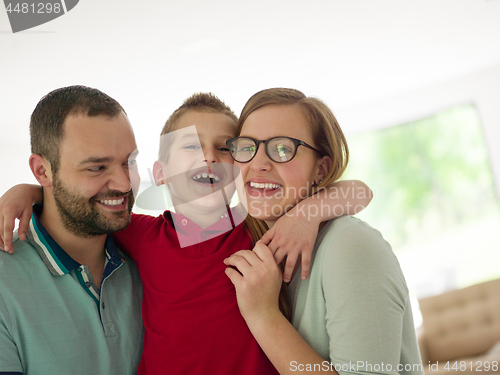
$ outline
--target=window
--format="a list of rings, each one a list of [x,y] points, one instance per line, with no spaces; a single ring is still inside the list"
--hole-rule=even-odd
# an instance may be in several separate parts
[[[374,199],[368,208],[358,216],[380,231],[391,244],[399,259],[411,290],[418,298],[500,277],[500,253],[495,235],[500,227],[500,214],[486,145],[484,141],[479,115],[474,105],[469,104],[454,107],[424,119],[378,131],[348,137],[351,158],[345,178],[361,179],[374,190]]]

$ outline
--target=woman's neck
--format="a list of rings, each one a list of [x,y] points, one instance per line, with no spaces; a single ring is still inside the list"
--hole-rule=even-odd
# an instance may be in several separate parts
[[[275,224],[277,220],[274,220],[270,221],[265,221],[265,222],[267,225],[269,229],[273,227]]]

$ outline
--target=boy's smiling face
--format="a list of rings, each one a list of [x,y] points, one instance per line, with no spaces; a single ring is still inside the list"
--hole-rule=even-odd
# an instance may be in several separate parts
[[[157,182],[162,180],[166,183],[175,204],[191,203],[203,211],[207,209],[212,210],[220,206],[226,207],[221,193],[211,194],[219,191],[224,187],[231,186],[235,176],[233,162],[225,142],[236,135],[236,124],[230,117],[221,113],[205,112],[190,110],[181,116],[176,125],[176,130],[161,137],[172,137],[168,142],[161,142],[168,145],[167,160],[157,162],[155,166],[155,175]],[[229,200],[235,191],[226,189],[226,194]]]

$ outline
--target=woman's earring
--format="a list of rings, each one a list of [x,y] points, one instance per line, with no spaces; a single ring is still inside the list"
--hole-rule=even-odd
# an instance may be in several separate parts
[[[316,181],[314,181],[312,187],[316,187],[321,184],[323,180],[319,180],[319,181],[317,184]]]

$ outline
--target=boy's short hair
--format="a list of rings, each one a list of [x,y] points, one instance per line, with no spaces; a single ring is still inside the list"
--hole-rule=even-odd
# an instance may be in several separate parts
[[[115,100],[99,90],[83,86],[70,86],[57,89],[44,96],[38,103],[31,116],[30,124],[31,152],[42,156],[50,163],[53,173],[56,173],[59,167],[59,150],[60,142],[64,135],[64,122],[69,115],[76,115],[81,114],[92,117],[101,115],[113,118],[125,112],[121,105]]]
[[[217,113],[223,114],[231,118],[235,124],[235,128],[238,121],[238,118],[229,106],[228,106],[220,99],[212,93],[195,93],[184,101],[182,105],[173,112],[168,119],[162,129],[160,136],[160,141],[159,160],[167,161],[169,144],[167,144],[162,140],[170,137],[161,137],[164,135],[176,130],[176,126],[181,116],[190,110],[202,112]]]

